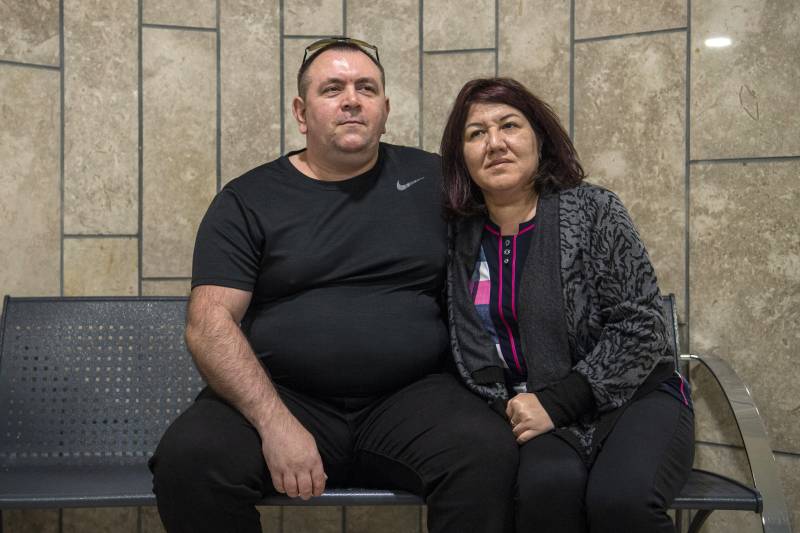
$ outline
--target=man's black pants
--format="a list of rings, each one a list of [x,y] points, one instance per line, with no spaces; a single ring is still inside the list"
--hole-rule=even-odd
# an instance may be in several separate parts
[[[484,533],[513,531],[514,488],[518,463],[518,448],[508,423],[449,374],[433,374],[390,395],[367,403],[362,399],[322,400],[277,387],[282,399],[292,413],[315,438],[328,479],[326,486],[402,489],[425,497],[428,507],[428,526],[430,533],[474,531]],[[238,532],[260,532],[259,517],[253,504],[275,491],[262,454],[260,437],[246,419],[235,409],[206,388],[190,408],[168,428],[150,462],[160,516],[169,533]]]

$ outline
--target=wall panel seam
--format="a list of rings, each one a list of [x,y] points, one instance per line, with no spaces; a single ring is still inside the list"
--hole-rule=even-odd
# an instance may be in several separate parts
[[[570,0],[570,10],[569,31],[570,35],[569,70],[569,102],[568,133],[571,140],[575,143],[574,128],[574,89],[575,67],[575,0]]]
[[[687,31],[687,25],[682,27],[676,27],[657,30],[651,30],[639,32],[635,32],[602,36],[583,38],[575,38],[574,43],[586,43],[602,41],[622,39],[627,38],[663,34],[675,33]]]
[[[143,12],[143,0],[138,0],[138,56],[137,60],[138,64],[138,71],[137,76],[138,80],[138,238],[138,294],[142,295],[143,255],[143,155],[143,26],[142,22]]]
[[[691,203],[691,143],[691,23],[691,0],[687,0],[687,20],[685,44],[686,48],[685,54],[685,159],[684,194],[684,255],[684,268],[685,272],[684,287],[684,299],[686,342],[687,349],[691,354],[691,339],[690,316],[691,312],[690,269],[691,237],[690,229]]]
[[[216,33],[218,28],[214,27],[202,27],[190,26],[178,25],[164,24],[146,23],[142,23],[142,27],[146,28],[155,29],[171,30],[192,31],[211,33]]]
[[[33,63],[18,61],[8,60],[4,59],[0,59],[0,65],[5,65],[14,67],[31,68],[48,70],[55,71],[60,71],[62,67],[59,65],[50,65]]]
[[[445,55],[450,54],[469,53],[490,52],[494,52],[497,50],[494,48],[470,48],[468,49],[459,49],[437,50],[425,50],[424,53],[428,55]]]
[[[800,155],[789,155],[787,156],[759,156],[730,158],[719,158],[703,159],[689,160],[689,164],[724,164],[758,162],[768,163],[771,162],[778,162],[795,161],[800,160]]]
[[[284,35],[285,26],[284,21],[285,13],[284,0],[279,0],[279,32],[280,36],[279,51],[279,71],[280,87],[279,91],[280,97],[279,109],[280,133],[280,154],[283,155],[285,151],[285,132],[286,128],[285,111],[285,47],[284,40],[288,37]]]
[[[221,146],[221,125],[222,121],[221,117],[222,113],[221,92],[221,43],[220,20],[221,0],[216,0],[216,99],[216,191],[219,192],[221,188],[221,161],[222,157]]]

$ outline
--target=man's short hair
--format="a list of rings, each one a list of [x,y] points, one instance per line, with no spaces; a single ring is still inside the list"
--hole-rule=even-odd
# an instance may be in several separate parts
[[[381,83],[385,91],[386,84],[384,68],[378,60],[360,46],[354,43],[346,41],[334,41],[315,51],[309,56],[305,60],[301,65],[298,71],[297,78],[297,86],[298,94],[301,98],[305,98],[310,81],[306,75],[307,70],[316,58],[321,54],[329,50],[346,50],[359,52],[365,55],[378,67],[381,77]]]

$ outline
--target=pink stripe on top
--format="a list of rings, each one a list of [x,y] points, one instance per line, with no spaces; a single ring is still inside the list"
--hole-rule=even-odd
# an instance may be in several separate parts
[[[516,261],[516,249],[517,237],[523,234],[532,229],[533,229],[533,225],[530,225],[517,233],[513,238],[512,266],[512,314],[515,320],[519,321],[518,320],[515,304],[515,297]]]
[[[522,371],[516,349],[515,342],[511,329],[504,316],[502,309],[503,282],[502,253],[502,236],[498,241],[498,269],[499,273],[498,288],[498,313],[507,331],[509,337],[512,353],[517,370],[521,373]],[[512,274],[512,286],[513,284],[513,272]]]

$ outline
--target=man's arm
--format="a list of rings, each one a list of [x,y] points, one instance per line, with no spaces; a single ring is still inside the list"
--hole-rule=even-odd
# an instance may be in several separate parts
[[[187,314],[186,343],[200,372],[212,389],[238,409],[259,433],[262,441],[262,451],[276,490],[291,497],[299,496],[304,499],[320,495],[324,489],[326,477],[314,438],[291,413],[283,403],[240,328],[239,324],[250,303],[252,292],[211,285],[199,285],[192,290]]]

